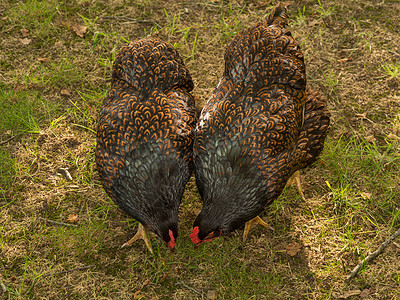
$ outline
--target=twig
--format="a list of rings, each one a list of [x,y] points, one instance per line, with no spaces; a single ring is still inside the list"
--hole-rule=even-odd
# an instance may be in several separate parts
[[[7,143],[15,138],[21,134],[22,133],[19,133],[11,137],[4,141],[0,142],[0,145],[6,144]]]
[[[398,230],[383,243],[380,246],[377,250],[371,253],[354,268],[351,273],[347,276],[346,281],[348,281],[355,277],[359,270],[364,266],[371,260],[378,256],[394,239],[400,235],[400,227]]]
[[[388,50],[387,49],[388,52],[394,54],[398,56],[400,56],[400,54],[394,51]]]
[[[60,271],[58,272],[45,274],[40,277],[45,277],[58,275],[62,274],[69,273],[76,271],[88,269],[93,267],[96,265],[87,265],[89,266],[80,267],[69,270]]]
[[[45,218],[39,217],[39,219],[41,219],[43,221],[59,225],[65,226],[78,227],[77,225],[71,224],[66,223],[57,221],[51,220]]]
[[[187,285],[182,281],[180,281],[175,284],[177,285],[179,284],[190,290],[196,293],[197,294],[202,295],[203,293],[198,291],[195,289]]]
[[[69,181],[73,181],[73,179],[68,170],[68,168],[59,168],[57,171],[57,173],[65,177],[65,179],[67,179]]]
[[[4,284],[2,279],[0,276],[0,286],[1,286],[4,293],[8,292],[7,291],[7,288]]]
[[[129,17],[123,16],[102,16],[99,18],[106,19],[120,19],[134,22],[139,23],[152,23],[157,26],[160,27],[161,27],[158,23],[151,19],[137,19]]]

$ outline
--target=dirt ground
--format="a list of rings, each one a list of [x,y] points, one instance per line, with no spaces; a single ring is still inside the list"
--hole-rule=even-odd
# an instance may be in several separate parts
[[[172,44],[184,58],[195,84],[193,94],[200,109],[223,73],[225,48],[236,34],[265,17],[277,1],[179,1],[119,0],[107,1],[7,0],[0,4],[0,111],[4,121],[0,126],[0,163],[4,166],[0,179],[0,299],[360,299],[400,299],[400,239],[395,240],[376,258],[367,265],[349,282],[344,279],[368,253],[375,250],[400,227],[400,146],[400,3],[396,1],[351,0],[293,1],[289,9],[290,21],[288,26],[304,53],[309,85],[326,97],[331,115],[331,128],[320,160],[302,172],[306,201],[302,199],[295,189],[290,185],[262,217],[275,229],[253,228],[247,243],[241,241],[241,231],[204,245],[195,251],[189,237],[194,219],[201,209],[201,202],[193,177],[188,184],[180,209],[180,237],[177,242],[177,250],[173,255],[155,235],[151,237],[155,255],[151,254],[141,242],[129,248],[119,248],[136,232],[137,222],[125,214],[107,197],[100,184],[94,161],[96,118],[105,94],[110,87],[111,69],[116,54],[125,42],[155,33]]]

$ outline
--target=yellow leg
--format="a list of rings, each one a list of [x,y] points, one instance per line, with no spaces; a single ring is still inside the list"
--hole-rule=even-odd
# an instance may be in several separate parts
[[[250,230],[253,225],[254,224],[258,224],[266,228],[270,229],[274,231],[275,230],[258,216],[251,220],[247,222],[246,222],[243,234],[243,241],[244,243],[247,238],[248,234]]]
[[[305,198],[304,194],[302,190],[301,184],[300,173],[299,171],[295,171],[297,172],[293,173],[292,178],[292,182],[290,183],[291,185],[293,181],[294,181],[299,193],[304,201],[305,199]]]
[[[152,254],[153,254],[153,250],[152,249],[151,244],[148,237],[146,232],[142,224],[140,222],[139,225],[138,230],[134,237],[127,242],[122,245],[121,248],[123,248],[129,246],[133,243],[139,239],[143,239],[147,247]]]

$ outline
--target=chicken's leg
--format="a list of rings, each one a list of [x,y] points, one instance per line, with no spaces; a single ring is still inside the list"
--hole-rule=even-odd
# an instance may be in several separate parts
[[[152,249],[151,244],[148,237],[146,232],[142,224],[140,222],[139,225],[138,230],[134,237],[127,242],[122,245],[121,248],[123,248],[130,245],[139,239],[143,239],[147,247],[152,254],[153,254],[153,250]]]
[[[297,188],[299,193],[304,201],[305,199],[305,198],[304,194],[302,190],[301,184],[300,173],[301,172],[297,171],[292,175],[291,182],[288,184],[293,184],[293,180]]]
[[[247,238],[247,236],[253,224],[258,224],[266,228],[270,229],[274,231],[275,230],[258,216],[251,220],[247,222],[246,222],[243,234],[243,241],[244,243]]]

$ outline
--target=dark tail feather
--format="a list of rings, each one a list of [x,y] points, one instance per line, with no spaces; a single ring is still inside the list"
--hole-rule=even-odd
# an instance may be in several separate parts
[[[305,107],[304,121],[294,156],[295,156],[292,160],[297,164],[292,168],[295,170],[299,170],[315,162],[323,149],[324,141],[328,132],[328,129],[330,121],[330,114],[326,107],[326,100],[320,96],[317,92],[307,89],[307,93],[308,95]]]
[[[268,25],[279,25],[283,27],[285,27],[287,23],[286,22],[287,17],[288,19],[287,8],[290,4],[287,2],[279,2],[273,9],[271,13],[269,15],[266,20]]]

